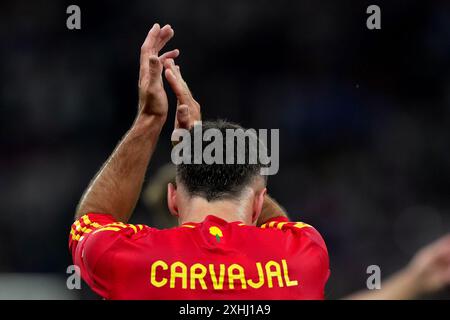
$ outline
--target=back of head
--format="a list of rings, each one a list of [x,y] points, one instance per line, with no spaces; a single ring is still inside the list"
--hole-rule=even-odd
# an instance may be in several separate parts
[[[216,142],[216,146],[222,146],[222,152],[216,149],[212,151],[212,155],[224,159],[221,163],[214,163],[206,162],[203,156],[200,163],[182,163],[177,166],[177,183],[182,184],[184,188],[191,197],[195,196],[203,198],[210,202],[218,200],[238,200],[243,195],[244,189],[250,185],[257,179],[262,179],[265,186],[267,177],[260,174],[261,168],[265,166],[259,162],[258,155],[258,149],[261,145],[254,130],[247,130],[236,124],[221,120],[216,121],[206,121],[201,123],[201,129],[203,133],[210,131],[215,131],[215,135],[211,139],[211,143]],[[191,142],[190,155],[192,160],[196,156],[194,153],[195,126],[189,131],[191,138]],[[201,155],[206,151],[211,151],[211,146],[202,139]],[[212,141],[219,136],[218,135],[222,136],[222,141]],[[242,146],[242,141],[246,142]],[[222,155],[217,155],[218,151]]]

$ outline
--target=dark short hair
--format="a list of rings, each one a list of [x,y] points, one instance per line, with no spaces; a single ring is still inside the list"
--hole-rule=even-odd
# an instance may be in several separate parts
[[[239,198],[244,188],[252,182],[254,178],[260,176],[267,182],[267,176],[261,175],[259,170],[266,166],[261,164],[258,156],[256,163],[250,163],[248,155],[251,147],[249,143],[245,143],[245,164],[237,164],[237,143],[235,138],[234,147],[234,164],[207,164],[203,162],[200,164],[181,164],[177,165],[177,181],[183,185],[191,196],[198,196],[204,198],[209,202],[214,200],[235,199]],[[205,121],[201,124],[203,133],[209,129],[217,129],[221,131],[223,138],[224,157],[226,153],[225,143],[226,129],[245,129],[237,124],[222,120]],[[193,128],[189,131],[191,138],[191,159],[194,159],[194,149],[193,144],[194,130]],[[205,147],[208,143],[202,143],[202,152]]]

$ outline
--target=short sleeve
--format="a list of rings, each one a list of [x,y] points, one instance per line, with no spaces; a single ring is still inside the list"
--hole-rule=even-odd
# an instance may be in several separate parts
[[[283,231],[290,240],[287,242],[290,247],[295,248],[294,259],[296,254],[300,265],[301,264],[303,272],[309,276],[303,280],[303,290],[308,293],[308,296],[314,299],[324,299],[325,286],[330,275],[329,259],[327,247],[324,240],[318,231],[312,226],[303,222],[291,222],[285,217],[277,217],[267,221],[261,228],[275,228]]]
[[[143,225],[124,224],[115,220],[112,215],[106,214],[89,213],[81,217],[72,224],[69,239],[69,246],[72,256],[73,262],[79,269],[83,279],[96,293],[105,298],[109,298],[114,282],[114,257],[123,240],[131,237],[144,229]]]
[[[281,216],[270,219],[260,227],[263,228],[274,228],[282,230],[282,231],[294,233],[295,235],[308,237],[324,250],[328,254],[327,248],[325,242],[320,234],[313,226],[303,222],[290,222],[287,217]]]

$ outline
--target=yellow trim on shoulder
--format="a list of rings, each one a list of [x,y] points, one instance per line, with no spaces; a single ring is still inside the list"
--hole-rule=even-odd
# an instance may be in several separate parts
[[[105,227],[95,230],[94,234],[95,233],[102,231],[116,231],[116,232],[121,230],[123,230],[117,227]]]
[[[71,229],[70,234],[72,236],[72,240],[79,241],[84,234],[91,233],[92,231],[96,232],[105,231],[115,231],[115,232],[130,228],[134,231],[135,234],[144,229],[144,226],[140,224],[139,225],[127,224],[120,222],[115,222],[103,225],[96,222],[93,222],[90,220],[88,215],[83,215],[81,218],[75,221]],[[192,228],[195,226],[187,226]]]
[[[121,222],[115,222],[111,223],[104,225],[104,227],[109,226],[111,226],[123,228],[127,228],[127,225]]]
[[[103,227],[103,226],[96,222],[93,222],[89,225],[92,226],[94,228],[99,228]]]
[[[294,224],[294,227],[300,228],[309,227],[313,227],[310,225],[302,222],[298,222]]]
[[[80,237],[79,233],[78,235],[72,235],[72,240],[77,241],[79,241]]]
[[[297,228],[312,227],[311,225],[301,222],[285,222],[271,221],[270,223],[266,223],[262,225],[261,224],[261,228],[277,228],[281,230],[283,230],[283,227],[287,226],[291,226]]]
[[[79,241],[80,238],[84,235],[84,233],[88,233],[92,232],[92,230],[91,229],[87,229],[82,233],[78,233],[78,235],[74,229],[71,229],[70,235],[72,236],[72,240]]]
[[[287,224],[289,222],[280,222],[277,226],[277,228],[281,230],[283,226]]]
[[[84,215],[83,214],[82,219],[85,224],[86,225],[90,225],[91,223],[90,219],[89,219],[88,215]]]

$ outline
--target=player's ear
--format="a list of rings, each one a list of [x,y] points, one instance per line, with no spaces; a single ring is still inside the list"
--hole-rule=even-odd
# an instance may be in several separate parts
[[[267,193],[267,189],[266,188],[262,188],[262,189],[255,192],[255,194],[253,206],[252,223],[255,224],[259,217],[262,211],[263,206],[266,193]]]
[[[168,207],[171,214],[177,217],[179,216],[178,210],[177,199],[177,192],[176,188],[172,183],[168,183],[167,196]]]

